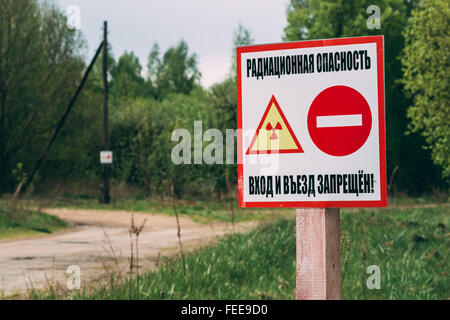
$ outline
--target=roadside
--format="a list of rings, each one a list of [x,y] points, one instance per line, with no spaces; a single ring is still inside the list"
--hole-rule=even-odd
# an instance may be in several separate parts
[[[55,216],[44,213],[37,210],[33,210],[19,206],[0,206],[0,241],[7,239],[11,240],[15,239],[15,240],[32,237],[46,236],[55,232],[60,232],[68,227],[68,224],[64,221]]]
[[[138,281],[135,277],[131,282],[111,281],[115,278],[99,283],[94,283],[85,290],[62,291],[55,288],[31,295],[31,299],[146,299],[190,299],[194,300],[213,299],[248,299],[294,299],[295,295],[296,260],[295,219],[281,219],[277,221],[231,237],[224,237],[213,244],[185,255],[185,259],[164,259],[157,269],[142,274]],[[403,209],[394,208],[362,210],[355,212],[344,211],[341,216],[341,279],[343,299],[449,299],[448,265],[450,260],[450,234],[448,228],[450,224],[449,206],[434,206]],[[367,271],[370,265],[380,267],[381,287],[373,290],[367,286],[367,281],[374,275]]]
[[[133,196],[127,197],[114,197],[110,204],[100,204],[97,199],[90,197],[72,196],[59,196],[54,198],[38,197],[27,198],[21,200],[26,206],[36,208],[61,208],[84,209],[104,211],[129,211],[145,213],[155,213],[163,215],[173,216],[173,198],[145,198]],[[231,206],[229,200],[216,201],[210,200],[176,199],[175,202],[178,213],[182,216],[189,216],[194,222],[207,223],[212,220],[231,223],[233,214],[234,222],[257,221],[269,221],[279,217],[281,213],[292,217],[292,210],[284,208],[239,208],[236,198],[234,199]]]
[[[154,268],[161,256],[174,255],[178,250],[177,226],[175,216],[159,215],[126,211],[116,211],[54,208],[40,210],[46,213],[54,215],[71,224],[73,228],[61,233],[38,238],[0,242],[0,293],[4,296],[23,293],[27,289],[40,289],[54,285],[66,286],[66,271],[68,266],[75,265],[80,266],[82,285],[90,281],[108,273],[113,269],[123,276],[127,274],[129,266],[130,241],[129,230],[131,218],[134,213],[135,224],[139,226],[147,219],[145,226],[139,238],[140,266],[142,272]],[[190,250],[207,244],[221,236],[232,231],[232,224],[221,222],[197,223],[183,215],[180,219],[182,241],[184,250]],[[257,222],[236,223],[236,231],[243,231],[248,230],[256,226]]]

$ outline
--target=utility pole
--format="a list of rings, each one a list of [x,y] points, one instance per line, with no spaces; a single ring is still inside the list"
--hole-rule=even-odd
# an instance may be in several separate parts
[[[108,57],[107,26],[107,21],[104,21],[104,28],[103,51],[103,147],[105,151],[109,150],[108,122],[108,82],[107,75],[108,69],[107,61]],[[110,174],[111,168],[110,164],[104,164],[103,173],[103,190],[100,201],[105,204],[110,202]]]

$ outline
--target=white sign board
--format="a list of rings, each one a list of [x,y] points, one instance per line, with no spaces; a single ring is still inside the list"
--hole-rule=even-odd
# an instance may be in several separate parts
[[[369,207],[386,205],[386,181],[383,37],[379,36],[306,41],[243,47],[237,48],[238,114],[238,144],[239,206],[244,207]]]
[[[103,164],[112,164],[113,160],[113,156],[112,151],[100,151],[100,163]]]

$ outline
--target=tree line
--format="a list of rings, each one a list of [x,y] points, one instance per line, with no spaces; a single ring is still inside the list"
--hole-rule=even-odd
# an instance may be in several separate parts
[[[385,34],[385,59],[387,134],[387,157],[389,192],[394,193],[423,194],[438,189],[448,190],[449,165],[449,49],[448,31],[449,5],[445,0],[425,1],[389,0],[379,1],[381,12],[381,30],[366,27],[368,1],[347,1],[291,0],[287,12],[287,26],[282,40],[299,40]],[[169,193],[173,185],[177,196],[219,197],[235,193],[238,167],[234,164],[214,165],[174,165],[171,160],[171,150],[176,143],[170,140],[173,130],[184,127],[192,132],[194,121],[201,120],[203,128],[234,129],[237,125],[237,107],[235,51],[231,50],[230,58],[233,62],[226,79],[208,88],[201,87],[197,56],[190,52],[187,42],[182,41],[162,53],[155,43],[147,58],[147,74],[143,77],[142,66],[133,51],[125,52],[117,59],[110,53],[108,64],[110,83],[110,144],[115,156],[112,170],[114,182],[135,186],[147,195],[159,195]],[[85,41],[81,32],[67,28],[67,19],[57,6],[36,0],[0,0],[0,173],[0,193],[8,193],[27,177],[50,133],[79,82],[88,61]],[[45,188],[52,181],[81,181],[99,183],[102,169],[99,164],[99,152],[102,148],[101,123],[102,90],[101,63],[99,59],[94,67],[78,101],[34,181],[34,190]],[[248,45],[254,43],[249,31],[240,25],[234,32],[233,46]]]

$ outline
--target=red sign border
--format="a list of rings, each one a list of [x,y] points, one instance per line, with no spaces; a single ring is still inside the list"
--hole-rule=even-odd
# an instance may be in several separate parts
[[[237,121],[238,133],[238,199],[239,207],[282,207],[297,208],[301,207],[305,208],[316,207],[322,208],[333,207],[387,207],[386,166],[386,148],[385,125],[385,107],[384,84],[384,51],[383,42],[384,36],[371,36],[344,38],[290,42],[239,47],[236,49],[237,69],[237,91],[238,117]],[[340,201],[281,201],[263,202],[259,201],[245,202],[244,197],[243,162],[243,157],[242,144],[243,140],[242,133],[242,82],[241,78],[242,74],[241,57],[243,53],[304,48],[333,46],[338,45],[361,44],[367,43],[376,43],[377,56],[378,107],[379,133],[379,148],[381,191],[380,200],[372,200],[364,201],[360,200]]]
[[[269,103],[264,113],[260,122],[253,138],[246,153],[247,154],[262,154],[283,153],[303,153],[304,151],[290,126],[290,125],[284,114],[281,109],[274,95],[272,96]],[[269,150],[262,150],[252,151],[250,150],[253,146],[256,141],[258,135],[266,118],[272,104],[274,104],[278,111],[281,117],[285,124],[297,147],[296,149]]]

